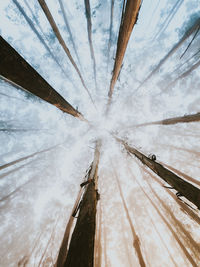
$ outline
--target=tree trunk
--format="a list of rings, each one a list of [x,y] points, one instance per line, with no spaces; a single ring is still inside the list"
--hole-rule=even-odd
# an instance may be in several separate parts
[[[136,232],[130,217],[128,209],[124,198],[120,184],[117,176],[115,172],[115,175],[117,183],[119,189],[120,195],[122,202],[126,215],[128,221],[132,232],[133,238],[133,246],[137,255],[138,260],[141,267],[145,267],[146,266],[142,253],[140,245],[140,241],[138,236]]]
[[[88,0],[84,0],[85,4],[85,10],[87,21],[88,38],[89,45],[90,47],[90,51],[91,57],[93,64],[94,77],[96,90],[97,90],[97,86],[96,73],[96,61],[95,59],[93,46],[92,39],[92,27],[91,16],[90,1]]]
[[[133,126],[135,127],[139,127],[151,125],[168,125],[180,123],[184,123],[195,122],[200,121],[200,112],[197,112],[199,113],[188,115],[186,115],[178,117],[170,118],[162,120],[151,122],[144,123]]]
[[[136,156],[142,163],[148,167],[159,176],[166,182],[169,184],[183,196],[193,203],[195,205],[200,209],[200,189],[187,182],[172,172],[165,168],[160,164],[150,159],[140,152],[134,148],[133,148],[128,145],[122,140],[118,138],[116,138],[117,141],[123,144],[126,150],[130,153]]]
[[[26,91],[27,91],[37,96],[51,104],[55,106],[64,112],[78,118],[83,119],[82,115],[75,109],[59,94],[44,80],[40,74],[29,65],[6,41],[0,36],[0,75],[6,80]]]
[[[80,205],[80,209],[76,225],[73,232],[71,239],[66,261],[64,263],[63,267],[93,267],[94,259],[94,243],[95,239],[96,219],[96,207],[98,198],[97,183],[99,158],[100,154],[99,151],[100,145],[97,143],[95,151],[94,159],[88,178],[90,179],[90,183],[88,184]]]
[[[122,12],[122,16],[120,28],[118,37],[117,48],[114,67],[113,72],[113,74],[110,85],[109,96],[111,98],[113,93],[114,87],[119,75],[125,53],[128,43],[130,37],[134,26],[137,21],[137,18],[141,2],[141,0],[127,0],[126,3],[125,10],[123,14]]]
[[[191,34],[195,31],[200,24],[200,19],[198,18],[193,24],[185,33],[181,39],[174,45],[168,53],[164,56],[150,73],[137,88],[137,90],[143,86],[160,68],[166,61],[169,57],[173,55],[176,51],[184,42],[184,41],[188,39]]]
[[[94,102],[90,93],[87,87],[86,86],[82,76],[79,69],[76,64],[64,40],[61,35],[59,30],[53,18],[52,14],[51,14],[45,1],[46,0],[38,0],[39,3],[44,12],[44,13],[52,28],[59,42],[63,48],[70,61],[74,67],[80,79],[83,86],[87,92],[93,104],[94,104]]]
[[[18,2],[19,1],[14,0],[13,1],[26,21],[29,25],[30,27],[36,35],[40,41],[41,43],[45,48],[51,56],[56,63],[60,68],[63,73],[66,77],[68,79],[70,79],[70,75],[65,72],[65,71],[59,62],[57,58],[56,58],[51,50],[48,45],[42,37],[34,25],[31,20],[27,15],[21,6]],[[30,11],[39,28],[44,35],[43,31],[38,22],[38,20],[32,11],[27,1],[25,0],[25,3]]]

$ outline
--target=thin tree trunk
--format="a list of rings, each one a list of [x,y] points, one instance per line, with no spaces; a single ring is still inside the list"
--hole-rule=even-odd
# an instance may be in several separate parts
[[[136,1],[131,0],[127,0],[126,2],[126,6],[124,8],[124,13],[122,16],[122,18],[119,33],[118,38],[116,55],[112,78],[110,83],[109,98],[111,98],[113,93],[114,87],[119,75],[125,53],[128,43],[130,37],[134,26],[137,21],[137,17],[139,12],[139,9],[141,4],[141,0],[134,0]]]
[[[8,167],[20,162],[27,159],[34,157],[34,156],[42,153],[47,152],[58,147],[58,146],[62,144],[58,144],[56,145],[51,147],[47,149],[42,150],[38,152],[36,152],[27,156],[19,158],[20,159],[15,160],[0,166],[0,170],[1,170]]]
[[[96,71],[96,62],[94,52],[92,40],[92,25],[91,16],[90,1],[88,0],[84,0],[85,4],[85,10],[87,22],[88,39],[89,44],[90,48],[91,60],[92,58],[93,65],[94,77],[96,90],[97,90],[97,86]]]
[[[195,114],[181,116],[177,117],[171,118],[166,119],[157,121],[144,123],[133,126],[135,127],[139,127],[151,125],[168,125],[180,123],[184,123],[195,122],[200,121],[200,112],[199,112]]]
[[[0,36],[0,59],[1,57],[0,66],[0,76],[23,89],[37,96],[51,104],[55,106],[64,112],[78,118],[83,119],[83,116],[75,109],[59,94],[40,76],[38,72],[31,67],[9,44]]]
[[[157,73],[160,68],[166,61],[169,57],[173,55],[176,51],[189,37],[197,28],[200,24],[200,20],[199,17],[185,33],[183,36],[171,49],[159,62],[146,78],[143,81],[137,88],[136,90],[137,90],[143,86],[155,73]]]
[[[138,179],[135,179],[140,188],[143,192],[152,205],[155,209],[165,224],[171,232],[175,240],[176,240],[184,254],[189,261],[192,265],[193,267],[197,267],[197,265],[193,259],[193,258],[189,253],[181,241],[176,233],[173,229],[169,222],[166,219],[162,214],[158,208],[156,204],[154,204],[154,202],[152,200],[144,190],[140,184],[137,180]]]
[[[79,63],[80,68],[81,66],[80,60],[78,55],[76,46],[74,42],[73,37],[69,24],[66,13],[64,8],[63,1],[61,0],[59,0],[60,7],[62,12],[63,16],[66,26],[66,27],[68,31],[70,36],[70,40],[72,44],[76,57]]]
[[[182,195],[190,201],[200,209],[200,189],[199,189],[188,182],[187,182],[178,176],[174,173],[165,168],[160,164],[150,159],[136,149],[129,146],[122,140],[118,138],[116,138],[117,141],[123,144],[126,150],[130,153],[136,156],[142,163],[148,167],[159,176],[166,182],[169,184]]]
[[[165,31],[169,24],[172,20],[179,9],[183,3],[183,0],[177,0],[175,4],[170,11],[169,15],[167,17],[163,23],[162,24],[159,31],[158,32],[154,38],[154,40],[159,38],[164,31]]]
[[[79,77],[84,88],[88,94],[93,104],[94,104],[94,102],[90,93],[87,87],[86,86],[82,76],[79,69],[76,64],[63,38],[62,37],[60,32],[53,18],[52,14],[51,14],[45,1],[46,0],[38,0],[38,1],[40,5],[43,10],[44,13],[52,28],[59,42],[63,48],[63,49],[68,57],[70,61],[74,67]]]
[[[110,56],[110,52],[112,39],[112,35],[113,21],[114,5],[114,0],[111,1],[111,5],[110,20],[109,35],[108,45],[107,58],[107,71],[108,73],[108,68]]]
[[[66,75],[68,74],[66,73],[56,57],[55,57],[53,53],[46,42],[45,41],[35,27],[31,20],[26,14],[22,7],[18,2],[17,0],[12,0],[17,7],[24,18],[29,25],[30,27],[36,35],[40,41],[41,43],[45,48],[51,56],[52,58],[60,68],[67,79],[70,79],[70,75]],[[33,17],[41,31],[43,34],[43,31],[39,24],[37,19],[36,17],[32,11],[27,1],[25,0],[25,3],[31,12]]]
[[[145,267],[146,266],[142,253],[140,245],[140,241],[138,236],[136,232],[130,217],[128,209],[123,195],[120,183],[116,173],[115,172],[115,176],[118,187],[120,194],[120,195],[122,202],[126,215],[127,219],[129,223],[129,225],[131,229],[133,237],[133,246],[135,250],[139,263],[141,267]]]
[[[176,84],[177,82],[178,81],[188,76],[189,74],[200,66],[200,60],[198,61],[187,70],[180,75],[176,78],[163,89],[162,92],[167,90]]]

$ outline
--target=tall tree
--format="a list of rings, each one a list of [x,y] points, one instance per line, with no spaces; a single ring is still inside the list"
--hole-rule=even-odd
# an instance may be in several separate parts
[[[60,7],[62,12],[66,27],[70,37],[70,40],[72,44],[76,57],[79,63],[80,68],[81,66],[80,59],[78,55],[77,50],[73,37],[69,24],[65,10],[63,3],[63,0],[59,0]]]
[[[120,26],[117,44],[117,49],[115,58],[115,62],[113,72],[112,78],[110,83],[109,98],[111,98],[113,93],[114,87],[119,75],[123,60],[128,43],[130,37],[134,26],[137,21],[138,13],[140,8],[141,2],[141,0],[127,0],[125,5],[125,0],[124,2],[124,6],[122,12],[121,24]]]
[[[96,90],[97,90],[97,86],[96,69],[96,62],[95,58],[93,45],[92,38],[92,28],[91,13],[90,4],[90,0],[84,0],[85,4],[85,11],[87,22],[88,39],[90,50],[91,57],[93,64],[94,77]]]
[[[195,122],[200,121],[200,112],[199,112],[195,114],[181,116],[177,117],[171,118],[166,119],[152,122],[143,123],[133,126],[135,127],[139,127],[151,125],[168,125],[180,123],[184,123]]]
[[[200,24],[200,19],[198,18],[190,27],[184,34],[182,37],[170,50],[159,62],[153,69],[149,74],[142,82],[137,88],[136,90],[137,90],[143,86],[153,75],[157,73],[160,68],[167,60],[169,58],[174,54],[177,50],[190,36],[198,27]]]
[[[145,267],[146,266],[142,253],[140,244],[140,240],[136,232],[135,227],[134,227],[130,217],[128,208],[124,198],[120,183],[118,178],[116,172],[114,172],[118,187],[120,194],[120,195],[122,202],[126,215],[128,221],[132,232],[133,238],[133,246],[135,250],[138,260],[139,263],[141,267]]]
[[[68,79],[70,79],[70,75],[66,73],[66,72],[63,68],[59,61],[51,50],[49,46],[45,41],[34,25],[30,18],[27,15],[22,7],[17,0],[13,0],[14,4],[15,4],[22,15],[30,27],[36,35],[40,41],[41,43],[45,48],[51,56],[52,58],[60,68],[63,73],[66,77]],[[43,31],[36,17],[32,11],[27,1],[25,0],[25,2],[27,6],[31,12],[32,15],[37,24],[43,34]]]
[[[88,94],[93,104],[94,104],[94,102],[90,93],[87,87],[79,69],[76,64],[62,36],[58,28],[50,11],[45,1],[46,0],[38,0],[39,3],[44,12],[44,13],[52,28],[58,40],[66,54],[76,71],[79,77],[84,88]]]
[[[178,176],[174,173],[162,166],[162,165],[147,157],[145,155],[134,148],[129,146],[126,142],[118,138],[116,138],[118,142],[119,142],[124,145],[125,149],[131,154],[132,154],[137,157],[140,161],[154,172],[159,176],[166,182],[172,186],[179,193],[190,201],[200,209],[200,189],[194,186],[188,182]]]
[[[67,267],[71,266],[72,267],[92,267],[94,260],[94,243],[95,239],[96,217],[96,210],[97,200],[99,199],[99,195],[97,187],[98,173],[98,168],[100,153],[99,149],[101,144],[97,143],[95,151],[94,158],[88,177],[88,183],[85,184],[86,188],[81,202],[79,208],[79,213],[77,221],[71,239],[68,252],[67,257],[63,265],[58,265],[58,267],[64,266]]]
[[[51,104],[55,106],[62,111],[80,119],[84,119],[82,115],[75,109],[43,79],[41,75],[32,67],[25,60],[15,49],[11,46],[0,36],[0,59],[1,57],[0,66],[0,74],[4,79],[26,91],[27,91],[37,96]]]

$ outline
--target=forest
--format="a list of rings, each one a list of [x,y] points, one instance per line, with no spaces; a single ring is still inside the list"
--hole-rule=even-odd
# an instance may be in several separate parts
[[[0,183],[0,266],[5,267],[119,267],[143,267],[200,266],[200,89],[200,0],[87,0],[77,1],[57,0],[5,0],[0,2]]]

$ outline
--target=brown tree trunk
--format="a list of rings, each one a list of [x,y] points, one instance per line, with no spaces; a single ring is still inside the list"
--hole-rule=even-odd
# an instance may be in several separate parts
[[[59,94],[41,77],[39,73],[32,68],[9,44],[0,36],[0,75],[6,80],[17,86],[21,89],[25,90],[37,96],[60,109],[62,111],[72,115],[72,116],[77,117],[83,119],[82,115],[75,109]]]
[[[160,164],[152,160],[134,148],[133,148],[128,145],[122,140],[118,138],[116,138],[117,141],[123,144],[126,150],[130,153],[136,156],[142,163],[148,167],[159,176],[166,182],[169,184],[182,195],[190,201],[200,209],[200,189],[199,189],[188,182],[187,182],[178,176],[174,173],[165,168]]]
[[[98,171],[99,157],[100,155],[98,143],[95,150],[94,160],[88,177],[90,179],[90,183],[85,187],[87,187],[82,199],[80,206],[80,209],[76,225],[73,232],[71,239],[67,256],[66,260],[64,263],[63,267],[93,267],[94,259],[94,243],[95,239],[96,219],[96,208],[98,197],[97,185]]]
[[[46,0],[38,0],[39,3],[44,12],[44,13],[52,28],[59,42],[63,48],[70,61],[74,67],[80,79],[83,86],[87,92],[93,104],[94,104],[94,102],[90,93],[87,87],[86,86],[82,76],[79,69],[76,64],[64,40],[61,35],[59,30],[47,5],[45,1]]]
[[[122,15],[121,23],[118,37],[117,48],[114,67],[113,72],[113,74],[110,85],[109,96],[111,98],[113,93],[114,87],[119,75],[125,53],[128,43],[130,37],[134,26],[137,21],[137,18],[141,2],[141,0],[128,0],[126,1],[126,5],[124,8],[124,12]]]
[[[96,73],[96,61],[95,59],[93,46],[92,39],[92,25],[91,16],[90,1],[88,0],[84,0],[85,4],[85,10],[87,21],[88,38],[89,45],[90,47],[90,51],[91,57],[93,64],[94,77],[96,90],[97,90],[97,86]]]
[[[146,266],[142,253],[140,245],[140,241],[135,229],[131,220],[127,206],[123,195],[120,183],[116,173],[115,172],[115,176],[117,183],[119,189],[120,195],[122,202],[126,215],[128,221],[132,232],[133,238],[133,246],[137,255],[139,263],[141,267],[145,267]]]
[[[162,120],[151,122],[144,123],[136,125],[133,127],[138,127],[152,125],[167,125],[180,123],[184,123],[195,122],[200,121],[200,112],[198,112],[198,113],[190,115],[186,115],[178,117],[170,118]]]

